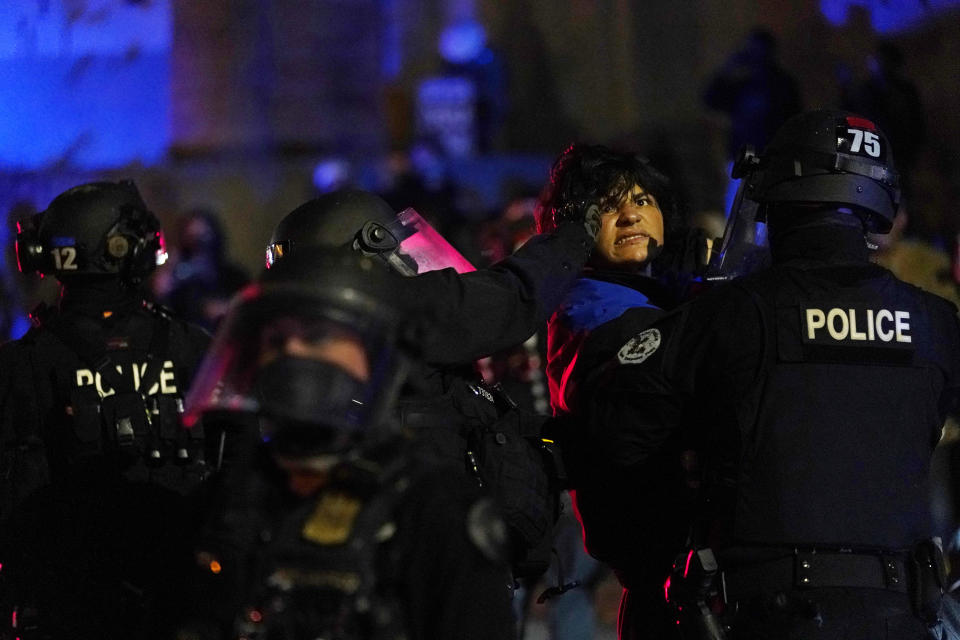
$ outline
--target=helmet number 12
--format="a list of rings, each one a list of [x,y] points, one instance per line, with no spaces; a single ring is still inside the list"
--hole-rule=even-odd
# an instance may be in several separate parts
[[[853,136],[850,147],[850,152],[855,153],[859,153],[864,152],[871,157],[878,158],[881,153],[880,140],[878,135],[873,132],[850,128],[846,131]]]
[[[76,257],[76,248],[71,246],[65,246],[63,247],[56,247],[51,250],[56,270],[77,270]]]

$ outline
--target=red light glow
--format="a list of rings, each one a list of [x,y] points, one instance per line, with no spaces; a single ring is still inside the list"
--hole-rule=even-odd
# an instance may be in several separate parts
[[[688,574],[691,562],[694,552],[693,550],[690,550],[687,557],[684,571],[683,575],[685,579]]]
[[[853,116],[848,116],[846,119],[848,126],[860,128],[872,131],[876,131],[876,125],[871,121],[864,118]]]

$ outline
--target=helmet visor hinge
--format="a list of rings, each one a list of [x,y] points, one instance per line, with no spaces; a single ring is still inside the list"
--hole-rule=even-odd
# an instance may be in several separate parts
[[[395,250],[399,245],[399,241],[390,230],[381,224],[374,221],[369,221],[365,223],[356,237],[355,243],[355,247],[365,254],[370,255],[375,255]]]

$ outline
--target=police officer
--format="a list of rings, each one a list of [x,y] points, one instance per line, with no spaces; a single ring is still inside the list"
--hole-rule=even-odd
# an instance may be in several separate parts
[[[202,429],[184,430],[180,422],[184,395],[208,340],[206,332],[182,323],[144,301],[144,280],[165,256],[162,229],[131,181],[90,183],[74,187],[55,198],[46,210],[21,223],[16,243],[20,269],[54,276],[62,283],[58,306],[34,311],[34,326],[22,339],[0,346],[0,556],[3,566],[0,582],[5,608],[3,623],[11,622],[17,637],[135,637],[149,624],[145,611],[163,599],[162,585],[188,524],[188,498],[204,475]]]
[[[214,410],[257,415],[263,440],[250,461],[226,474],[196,557],[201,575],[197,578],[193,617],[181,629],[180,637],[353,638],[507,638],[512,636],[505,530],[491,501],[461,474],[452,473],[401,433],[394,413],[397,390],[408,370],[413,342],[407,327],[408,307],[392,273],[375,261],[349,250],[322,254],[303,250],[279,262],[237,298],[199,375],[188,404],[188,421],[194,413]]]
[[[651,546],[618,545],[604,550],[627,587],[621,610],[621,638],[670,637],[669,627],[679,629],[684,638],[923,638],[936,624],[942,584],[941,564],[932,531],[927,486],[931,455],[960,384],[960,333],[955,308],[944,300],[897,280],[889,271],[870,263],[865,232],[887,233],[898,205],[897,177],[887,139],[871,121],[846,112],[816,111],[798,115],[784,124],[758,159],[745,152],[736,171],[743,178],[744,198],[758,204],[757,218],[767,222],[772,266],[709,291],[627,341],[610,364],[594,372],[590,407],[580,427],[589,465],[618,470],[635,483],[637,499],[618,508],[627,513],[644,513],[657,538]],[[669,488],[685,483],[700,488],[683,507],[651,509],[651,495],[681,495]],[[616,513],[594,527],[617,527]],[[681,452],[697,450],[692,460]]]
[[[453,264],[466,271],[442,238],[428,251],[421,250],[439,236],[408,210],[397,215],[384,200],[367,192],[347,190],[331,193],[305,203],[286,216],[276,228],[267,251],[268,264],[305,250],[329,251],[346,246],[386,263],[393,272],[414,277],[395,278],[395,286],[414,306],[410,313],[423,319],[416,337],[422,360],[408,378],[399,404],[403,427],[417,432],[437,453],[470,472],[476,481],[497,494],[514,543],[517,574],[543,572],[549,559],[549,533],[556,517],[557,502],[545,468],[540,433],[541,419],[521,413],[504,393],[485,387],[473,367],[475,359],[523,342],[545,322],[585,264],[600,224],[598,208],[573,207],[558,218],[555,232],[535,236],[513,255],[488,269],[459,273],[453,268],[438,268]],[[526,553],[539,546],[540,553],[533,560]]]

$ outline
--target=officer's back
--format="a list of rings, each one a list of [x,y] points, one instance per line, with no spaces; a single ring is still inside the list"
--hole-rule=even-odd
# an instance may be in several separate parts
[[[738,436],[743,457],[736,481],[738,497],[731,533],[733,539],[790,545],[803,542],[843,546],[905,548],[929,534],[927,475],[931,451],[939,439],[944,417],[940,405],[955,375],[958,347],[955,311],[948,302],[899,281],[886,270],[867,263],[863,260],[855,263],[822,256],[818,261],[790,260],[713,293],[694,307],[702,313],[716,312],[710,334],[727,343],[716,366],[728,375],[693,382],[694,394],[711,397],[712,408],[728,411],[740,432],[714,435],[719,439]],[[856,247],[858,231],[839,228],[834,233]],[[681,342],[698,339],[698,335],[681,336]]]
[[[143,281],[164,255],[160,226],[131,182],[78,185],[57,197],[45,211],[22,223],[17,245],[21,268],[55,276],[63,284],[58,306],[34,311],[34,327],[21,339],[0,347],[0,515],[2,526],[4,606],[15,607],[3,619],[13,621],[20,636],[121,637],[139,632],[148,602],[155,602],[176,546],[185,543],[190,519],[188,498],[204,476],[202,430],[181,428],[182,398],[208,340],[208,336],[144,302]]]

